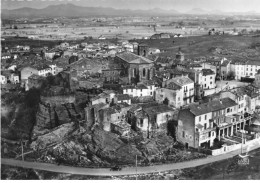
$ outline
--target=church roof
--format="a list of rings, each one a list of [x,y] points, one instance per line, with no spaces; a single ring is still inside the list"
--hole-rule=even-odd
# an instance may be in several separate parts
[[[117,55],[117,57],[121,58],[123,60],[131,64],[148,64],[153,63],[153,61],[147,58],[134,54],[130,52],[124,52]]]

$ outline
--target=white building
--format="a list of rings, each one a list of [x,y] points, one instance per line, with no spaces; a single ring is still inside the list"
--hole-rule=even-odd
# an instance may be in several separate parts
[[[260,62],[256,61],[248,61],[246,62],[236,62],[232,64],[231,69],[235,74],[235,78],[236,80],[240,80],[242,77],[246,77],[255,78],[255,76],[260,68]]]
[[[237,113],[243,113],[249,110],[248,106],[247,105],[247,95],[245,91],[244,92],[244,88],[234,88],[236,89],[232,89],[228,91],[224,92],[221,93],[221,98],[224,98],[228,97],[233,100],[238,104],[237,109]]]
[[[36,68],[38,71],[38,75],[40,76],[44,76],[45,77],[49,75],[47,74],[52,74],[52,72],[53,72],[51,67],[47,65],[44,64],[44,65],[37,66]]]
[[[202,78],[201,83],[200,83],[202,87],[204,90],[207,89],[214,89],[216,87],[215,80],[215,76],[216,78],[215,72],[210,69],[202,69]]]
[[[161,103],[166,100],[165,99],[166,97],[169,101],[169,105],[172,105],[177,108],[181,107],[181,106],[189,104],[194,102],[194,81],[193,81],[187,76],[183,76],[185,77],[177,77],[164,81],[162,87],[166,89],[157,89],[156,92],[155,98],[157,102]]]
[[[139,83],[135,86],[130,85],[124,86],[123,87],[123,94],[127,94],[132,97],[150,96],[154,96],[155,95],[155,91],[157,87],[156,86],[153,82],[152,84],[151,81],[149,81],[145,82]]]
[[[1,84],[6,84],[7,83],[7,79],[4,75],[0,75],[1,77]]]
[[[8,71],[9,70],[15,71],[17,67],[17,65],[10,65],[12,66],[8,67]]]

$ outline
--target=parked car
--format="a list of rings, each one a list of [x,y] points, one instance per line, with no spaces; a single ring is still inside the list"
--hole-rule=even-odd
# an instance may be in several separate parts
[[[111,168],[110,171],[121,171],[122,169],[122,168],[118,166],[115,166]]]

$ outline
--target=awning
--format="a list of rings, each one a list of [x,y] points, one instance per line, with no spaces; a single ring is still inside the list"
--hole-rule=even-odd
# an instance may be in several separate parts
[[[195,126],[199,129],[202,129],[203,127],[203,125],[199,124],[198,124]]]

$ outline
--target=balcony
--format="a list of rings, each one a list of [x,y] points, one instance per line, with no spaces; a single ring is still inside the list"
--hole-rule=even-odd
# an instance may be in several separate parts
[[[212,131],[216,131],[216,127],[212,127],[205,129],[199,132],[195,132],[195,133],[200,135],[205,134]]]

